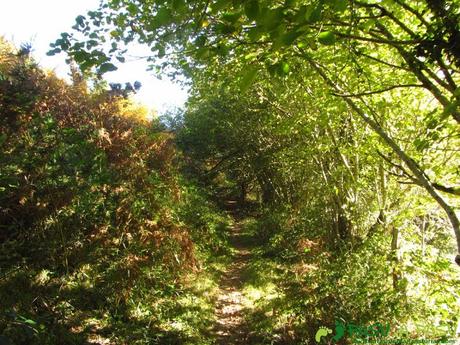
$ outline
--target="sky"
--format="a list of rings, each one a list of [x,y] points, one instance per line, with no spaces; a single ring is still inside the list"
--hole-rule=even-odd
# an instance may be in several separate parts
[[[69,31],[74,24],[74,19],[79,15],[98,7],[99,0],[2,0],[0,4],[0,35],[18,46],[22,43],[32,42],[33,55],[42,67],[54,70],[59,77],[67,78],[69,70],[65,62],[65,54],[60,54],[53,57],[46,56],[46,52],[50,49],[49,44],[58,38],[61,32]],[[151,73],[146,71],[146,64],[144,60],[131,59],[127,57],[127,63],[119,65],[119,70],[103,75],[108,81],[121,83],[138,81],[142,82],[142,89],[134,96],[137,100],[149,107],[154,109],[160,114],[171,108],[182,106],[187,99],[187,92],[166,78],[156,79]],[[136,46],[133,51],[127,53],[134,56],[140,48]]]

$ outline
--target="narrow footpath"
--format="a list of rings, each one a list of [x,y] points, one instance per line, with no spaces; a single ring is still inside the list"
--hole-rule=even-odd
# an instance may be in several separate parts
[[[242,292],[243,284],[244,286],[243,274],[251,258],[251,243],[242,231],[241,225],[237,223],[231,228],[230,242],[235,251],[233,255],[234,257],[233,262],[229,265],[220,282],[220,289],[217,300],[216,309],[217,322],[214,331],[217,339],[216,344],[221,345],[234,345],[247,344],[250,331],[246,326],[244,318],[244,307],[246,300]]]

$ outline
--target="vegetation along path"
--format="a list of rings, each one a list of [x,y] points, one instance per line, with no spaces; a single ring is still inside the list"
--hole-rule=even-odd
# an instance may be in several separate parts
[[[460,0],[358,0],[150,0],[103,0],[68,24],[69,32],[57,33],[48,55],[62,54],[71,62],[70,77],[64,80],[40,66],[29,43],[16,48],[0,36],[0,345],[213,345],[226,344],[275,345],[430,342],[459,344],[460,329]],[[181,82],[189,96],[182,108],[165,107],[163,116],[137,103],[140,82],[109,83],[102,75],[114,71],[137,54],[140,43],[149,71]],[[4,4],[1,12],[13,15]],[[157,92],[142,92],[153,98]]]

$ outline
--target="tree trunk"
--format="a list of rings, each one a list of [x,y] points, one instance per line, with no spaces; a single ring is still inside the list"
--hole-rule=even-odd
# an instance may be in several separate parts
[[[398,246],[399,230],[396,226],[392,226],[391,234],[392,238],[391,243],[391,255],[393,263],[392,276],[393,283],[393,287],[395,290],[399,290],[399,287],[400,288],[398,284],[400,279],[400,275],[398,271],[399,267],[398,266],[399,261],[398,252]]]
[[[454,261],[460,266],[460,222],[454,210],[436,190],[424,172],[411,157],[408,156],[402,149],[385,131],[382,127],[367,114],[351,99],[346,97],[347,98],[342,98],[360,117],[366,124],[368,124],[397,155],[406,165],[418,182],[431,196],[441,207],[446,213],[450,221],[456,238],[457,246],[457,254]],[[313,61],[311,57],[306,54],[303,55],[309,63],[318,73],[329,86],[333,89],[335,93],[341,94],[345,93],[335,82],[331,80],[323,70]],[[365,104],[364,100],[360,96],[358,99]],[[367,107],[370,111],[374,112],[368,105]]]
[[[241,182],[240,185],[240,187],[239,202],[241,206],[244,206],[246,200],[247,186],[245,182]]]

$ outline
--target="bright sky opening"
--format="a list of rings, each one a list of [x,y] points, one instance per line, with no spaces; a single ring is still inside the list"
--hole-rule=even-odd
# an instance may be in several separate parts
[[[32,42],[33,55],[42,67],[55,70],[58,76],[68,78],[69,69],[65,62],[65,54],[60,54],[53,57],[46,56],[46,52],[50,49],[49,44],[59,38],[60,33],[71,30],[77,16],[98,8],[99,0],[64,1],[60,0],[8,0],[1,3],[0,20],[0,35],[18,46],[22,43]],[[126,64],[118,64],[119,70],[105,74],[105,79],[111,82],[121,83],[138,81],[142,82],[142,89],[134,96],[137,100],[161,114],[170,109],[183,106],[187,98],[187,92],[179,86],[166,78],[160,80],[154,77],[151,72],[146,71],[147,63],[143,60],[136,60],[128,58]],[[129,51],[128,54],[136,55]]]

